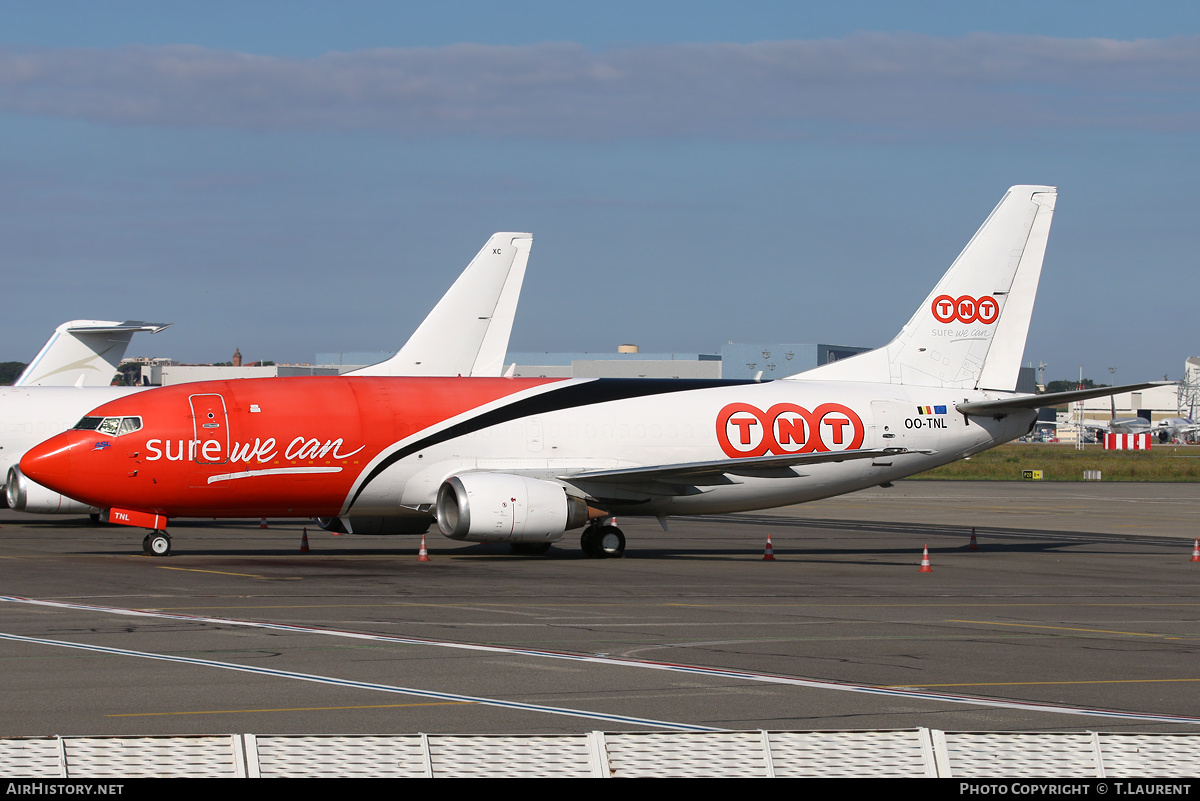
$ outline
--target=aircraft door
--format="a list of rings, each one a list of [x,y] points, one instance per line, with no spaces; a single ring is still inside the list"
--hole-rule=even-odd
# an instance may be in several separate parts
[[[193,459],[197,464],[223,464],[228,461],[230,448],[229,423],[223,396],[219,394],[198,394],[189,396],[193,419],[195,441]]]

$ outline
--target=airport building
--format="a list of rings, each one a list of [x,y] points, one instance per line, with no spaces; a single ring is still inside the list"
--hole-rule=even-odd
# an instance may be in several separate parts
[[[512,375],[522,377],[684,378],[770,379],[783,377],[871,349],[863,347],[820,344],[770,343],[728,343],[717,353],[680,352],[642,352],[636,344],[621,345],[616,352],[508,352],[505,363],[515,365]],[[390,358],[393,352],[317,353],[315,364],[345,372]]]
[[[729,343],[717,353],[681,352],[644,353],[635,345],[621,345],[616,352],[509,352],[505,364],[514,365],[512,375],[519,377],[560,377],[738,379],[768,380],[787,376],[865,351],[869,348],[820,344],[774,343]],[[240,353],[235,353],[233,363],[222,365],[184,365],[168,359],[130,359],[142,364],[142,385],[161,386],[195,381],[309,375],[337,375],[384,361],[395,352],[318,352],[313,364],[293,365],[240,365]]]

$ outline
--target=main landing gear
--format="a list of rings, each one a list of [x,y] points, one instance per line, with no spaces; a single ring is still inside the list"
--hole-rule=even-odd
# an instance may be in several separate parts
[[[171,540],[169,534],[164,530],[156,530],[147,535],[143,540],[142,544],[143,550],[143,555],[150,556],[170,556],[171,546]]]
[[[619,558],[623,555],[626,543],[623,532],[615,526],[606,524],[602,521],[595,524],[588,525],[581,534],[580,544],[584,554],[590,558]]]

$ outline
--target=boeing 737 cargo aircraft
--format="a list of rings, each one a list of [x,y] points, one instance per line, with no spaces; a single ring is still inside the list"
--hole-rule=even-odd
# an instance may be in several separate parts
[[[1053,186],[1013,186],[891,344],[784,380],[763,383],[692,380],[330,377],[210,382],[158,389],[105,404],[86,415],[76,427],[29,451],[20,467],[42,484],[106,510],[110,521],[153,529],[142,543],[149,553],[168,554],[172,543],[165,530],[169,517],[314,517],[378,515],[437,525],[452,540],[510,542],[526,549],[543,549],[572,529],[583,528],[581,547],[591,556],[618,556],[625,550],[624,534],[609,522],[614,515],[688,515],[762,509],[823,498],[889,482],[990,448],[1030,431],[1040,406],[1130,390],[1120,386],[1040,396],[1014,392],[1056,197]]]
[[[493,235],[418,328],[408,342],[391,359],[349,374],[380,375],[500,376],[532,243],[531,234],[506,232]],[[145,391],[140,388],[108,387],[115,364],[106,376],[103,387],[69,386],[23,386],[0,389],[0,474],[5,476],[5,499],[15,510],[42,513],[85,514],[98,511],[91,505],[45,488],[17,468],[18,460],[31,447],[57,433],[71,428],[85,412],[107,401]],[[86,330],[91,339],[72,334],[89,346],[127,334],[149,324],[134,323],[114,324],[85,321],[63,325],[22,376],[64,376],[66,371],[49,368],[50,363],[64,364],[64,332],[72,326]],[[360,527],[368,531],[377,522],[365,519]],[[75,354],[76,360],[83,364],[82,354]]]

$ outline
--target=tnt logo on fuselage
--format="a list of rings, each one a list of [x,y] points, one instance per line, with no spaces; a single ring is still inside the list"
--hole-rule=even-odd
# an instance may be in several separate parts
[[[999,305],[995,298],[987,295],[977,298],[967,295],[954,298],[948,295],[940,295],[932,303],[932,313],[937,321],[946,324],[954,322],[990,324],[995,322],[999,314]]]
[[[764,412],[751,404],[735,403],[724,407],[716,418],[716,431],[718,442],[727,456],[734,458],[850,450],[860,448],[866,433],[860,417],[849,407],[836,403],[823,404],[810,411],[796,404],[786,403],[776,404]]]

